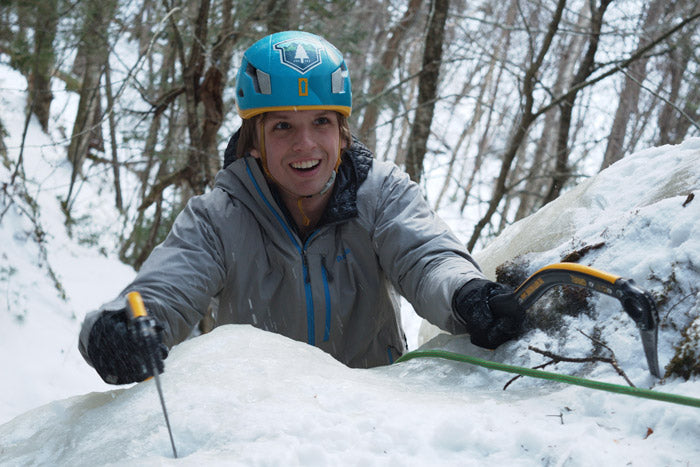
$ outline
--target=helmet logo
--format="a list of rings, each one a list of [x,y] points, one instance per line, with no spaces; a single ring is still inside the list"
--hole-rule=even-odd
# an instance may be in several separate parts
[[[280,52],[280,59],[281,63],[303,74],[314,68],[322,63],[321,55],[320,51],[323,46],[319,43],[313,42],[307,40],[301,41],[297,39],[292,39],[280,42],[272,47]]]
[[[306,78],[299,78],[298,82],[299,84],[299,96],[307,96],[309,95],[308,90],[308,79]]]

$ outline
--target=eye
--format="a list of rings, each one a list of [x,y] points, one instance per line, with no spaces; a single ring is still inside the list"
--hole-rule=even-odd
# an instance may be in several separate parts
[[[330,119],[328,117],[324,116],[320,117],[319,117],[313,122],[317,125],[326,125],[331,123]]]
[[[291,128],[291,126],[288,122],[284,121],[279,121],[273,125],[273,130],[285,130]]]

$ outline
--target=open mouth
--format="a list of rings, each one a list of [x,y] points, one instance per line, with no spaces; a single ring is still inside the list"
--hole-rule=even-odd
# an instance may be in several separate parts
[[[303,171],[309,171],[314,169],[320,164],[320,160],[305,160],[307,161],[294,162],[290,164],[293,169]]]

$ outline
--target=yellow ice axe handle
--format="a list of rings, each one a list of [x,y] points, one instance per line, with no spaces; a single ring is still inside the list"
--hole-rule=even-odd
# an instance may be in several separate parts
[[[139,292],[133,291],[127,294],[127,300],[128,308],[131,314],[130,319],[133,324],[133,329],[135,333],[145,339],[155,335],[154,324],[153,320],[149,318],[142,298]]]
[[[614,297],[620,301],[627,312],[642,329],[655,329],[658,321],[655,305],[650,296],[635,285],[634,281],[586,266],[574,263],[556,263],[542,268],[534,273],[519,286],[514,292],[519,303],[524,309],[528,308],[550,288],[557,285],[571,285],[585,288]]]
[[[142,298],[139,292],[135,291],[127,293],[127,301],[133,318],[145,317],[147,314],[145,306]]]

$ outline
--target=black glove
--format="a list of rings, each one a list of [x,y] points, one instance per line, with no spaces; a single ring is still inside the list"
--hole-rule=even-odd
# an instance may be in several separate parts
[[[141,332],[136,321],[128,317],[126,309],[115,311],[104,311],[94,324],[90,332],[87,350],[88,356],[93,366],[104,381],[110,384],[124,384],[142,381],[153,375],[153,366],[157,367],[158,373],[162,373],[164,369],[163,360],[168,356],[168,349],[163,343],[163,327],[155,318],[148,316],[139,318],[143,323],[146,332]]]
[[[472,343],[478,346],[490,349],[494,349],[503,343],[519,336],[522,331],[525,314],[518,303],[510,288],[498,283],[482,279],[473,279],[460,288],[453,296],[453,308],[457,317],[466,327]]]

